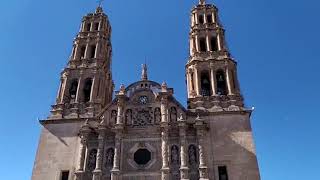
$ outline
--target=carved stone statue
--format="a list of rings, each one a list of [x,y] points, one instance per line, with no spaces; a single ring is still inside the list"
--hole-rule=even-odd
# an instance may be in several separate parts
[[[171,107],[170,110],[170,122],[176,122],[177,120],[177,111],[175,107]]]
[[[189,156],[189,162],[191,165],[195,165],[197,162],[197,151],[195,146],[194,145],[190,145],[189,148],[188,152]]]
[[[126,112],[125,117],[126,125],[131,125],[132,123],[132,110],[130,109],[129,108]]]
[[[161,112],[160,108],[155,108],[154,113],[154,122],[156,123],[160,123],[161,121]]]
[[[106,153],[106,167],[113,167],[114,153],[114,149],[113,148],[109,148]]]
[[[111,124],[116,124],[117,120],[117,111],[116,110],[112,110],[111,113]]]
[[[97,150],[96,149],[92,149],[90,152],[88,157],[87,170],[92,171],[95,169],[96,165],[97,154]]]
[[[174,165],[178,165],[179,163],[179,151],[177,146],[175,144],[173,147],[172,145],[171,152],[171,163]]]

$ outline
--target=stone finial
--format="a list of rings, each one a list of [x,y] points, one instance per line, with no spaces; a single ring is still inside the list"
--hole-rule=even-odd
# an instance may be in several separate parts
[[[163,91],[167,91],[167,86],[166,82],[163,82],[161,86],[162,90]]]
[[[124,95],[125,93],[125,86],[122,84],[120,87],[119,95]]]
[[[204,0],[199,0],[199,4],[201,5],[205,5],[206,3],[206,1]]]
[[[148,80],[147,65],[146,64],[142,64],[142,69],[141,80],[144,81]]]

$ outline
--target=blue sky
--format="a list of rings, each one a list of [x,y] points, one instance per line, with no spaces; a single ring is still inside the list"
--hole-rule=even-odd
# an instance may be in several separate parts
[[[252,117],[252,122],[262,180],[275,180],[280,179],[289,180],[316,179],[320,170],[319,116],[320,87],[319,80],[320,57],[319,53],[320,31],[319,14],[320,2],[315,0],[243,0],[214,0],[220,11],[220,17],[225,28],[228,44],[231,52],[238,62],[239,80],[247,106],[257,107]],[[12,180],[30,179],[41,127],[36,118],[43,119],[47,116],[56,96],[59,80],[59,74],[66,63],[71,51],[72,41],[78,30],[82,16],[96,8],[95,0],[57,0],[51,1],[29,0],[11,0],[9,1],[0,1],[0,68],[1,83],[0,104],[1,122],[0,129],[1,179]],[[170,87],[175,88],[175,95],[184,105],[186,101],[186,91],[184,73],[184,68],[188,55],[189,11],[198,0],[106,0],[104,7],[111,21],[113,30],[112,38],[113,48],[113,75],[117,89],[121,83],[128,85],[140,78],[140,65],[147,59],[150,79],[160,82],[166,81]]]

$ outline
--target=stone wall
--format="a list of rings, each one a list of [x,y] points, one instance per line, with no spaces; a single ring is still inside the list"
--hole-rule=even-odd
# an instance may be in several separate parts
[[[32,180],[59,180],[62,170],[70,170],[70,176],[68,177],[73,177],[73,173],[75,169],[76,162],[79,149],[78,147],[79,143],[79,139],[77,135],[81,124],[79,123],[63,123],[59,124],[44,124],[41,134],[39,142],[38,149],[34,166],[32,176]]]

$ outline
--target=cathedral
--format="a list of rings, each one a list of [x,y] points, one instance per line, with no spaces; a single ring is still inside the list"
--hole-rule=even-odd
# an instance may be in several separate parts
[[[187,103],[186,107],[177,101],[174,95],[174,90],[164,82],[159,83],[149,79],[147,65],[142,65],[141,78],[127,86],[121,85],[120,89],[115,89],[111,69],[112,56],[111,27],[108,17],[100,6],[92,13],[85,15],[82,19],[80,31],[74,39],[72,52],[67,64],[61,73],[61,80],[56,100],[47,119],[40,121],[42,128],[31,180],[260,180],[260,176],[250,121],[252,109],[245,107],[237,76],[237,63],[230,54],[225,41],[225,31],[220,22],[217,7],[200,0],[191,10],[189,41],[190,53],[185,66],[185,74],[187,90]]]

